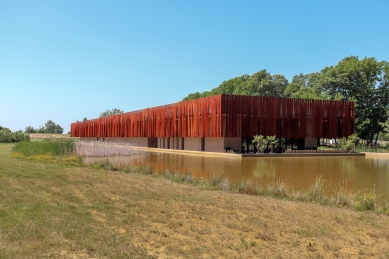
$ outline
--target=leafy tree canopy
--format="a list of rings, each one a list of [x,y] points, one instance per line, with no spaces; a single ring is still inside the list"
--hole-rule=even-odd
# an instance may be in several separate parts
[[[211,96],[221,94],[251,95],[256,96],[284,96],[285,89],[288,85],[288,80],[282,75],[278,74],[272,75],[265,70],[262,70],[258,72],[251,75],[244,75],[222,82],[219,86],[215,88],[210,91],[206,91],[202,93],[197,92],[190,94],[182,100],[190,100],[208,96]]]
[[[370,144],[377,135],[383,131],[383,123],[389,119],[387,111],[389,107],[389,85],[388,81],[389,71],[389,64],[385,61],[378,62],[375,58],[365,58],[361,60],[354,56],[343,58],[337,65],[324,68],[319,72],[303,75],[294,76],[292,82],[286,87],[285,96],[295,98],[323,99],[336,100],[347,100],[355,102],[355,118],[356,132],[361,139],[367,139]]]
[[[63,128],[59,125],[55,123],[51,120],[48,120],[45,124],[44,126],[40,126],[39,129],[36,129],[31,126],[28,126],[26,127],[24,132],[27,133],[41,133],[58,134],[62,134],[63,132]]]
[[[63,128],[52,121],[50,120],[48,120],[45,124],[45,130],[46,132],[44,133],[55,134],[62,134],[63,132]]]
[[[37,133],[37,129],[36,129],[31,126],[28,126],[26,127],[24,132],[27,133]]]
[[[29,135],[24,133],[21,131],[12,132],[10,129],[3,127],[0,126],[0,143],[14,143],[22,141],[29,141],[30,139]]]
[[[100,117],[99,115],[100,118],[114,115],[118,114],[122,114],[123,112],[122,110],[115,108],[114,109],[103,111],[105,112],[100,113]]]

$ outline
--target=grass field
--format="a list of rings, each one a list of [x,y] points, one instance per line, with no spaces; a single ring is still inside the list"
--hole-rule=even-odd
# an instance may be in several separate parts
[[[0,258],[335,258],[389,258],[389,216],[373,212],[363,212],[313,204],[209,190],[204,187],[179,184],[159,178],[132,173],[116,172],[71,165],[24,160],[11,157],[12,144],[0,144]]]

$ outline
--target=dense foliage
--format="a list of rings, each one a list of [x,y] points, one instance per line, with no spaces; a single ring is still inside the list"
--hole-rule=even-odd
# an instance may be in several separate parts
[[[335,66],[326,67],[320,71],[308,74],[302,74],[294,76],[291,83],[282,75],[272,75],[264,70],[262,70],[250,76],[245,75],[222,82],[218,87],[206,92],[189,94],[184,100],[189,100],[219,94],[254,95],[265,96],[273,96],[312,99],[341,100],[355,101],[355,118],[356,132],[359,138],[368,140],[368,143],[372,143],[378,136],[382,132],[389,132],[389,125],[387,122],[389,118],[389,63],[386,61],[378,61],[374,58],[357,59],[359,57],[351,56],[343,59]]]
[[[21,131],[12,132],[12,131],[7,128],[0,126],[0,143],[15,143],[25,141],[29,141],[30,139],[29,135],[24,133]]]
[[[118,114],[122,114],[123,112],[122,110],[115,108],[114,109],[103,111],[105,112],[100,113],[100,117],[99,115],[100,118],[114,115]]]
[[[63,128],[59,125],[55,123],[51,120],[48,120],[43,127],[41,125],[39,129],[36,129],[31,126],[27,126],[25,130],[25,133],[41,133],[58,134],[62,134],[63,132]]]
[[[374,137],[378,138],[378,134],[384,130],[384,123],[389,119],[387,111],[389,107],[389,63],[385,61],[378,62],[375,58],[365,58],[360,60],[356,57],[347,57],[341,61],[335,66],[326,67],[320,72],[304,75],[295,76],[292,81],[287,87],[285,92],[288,97],[321,99],[344,100],[354,101],[356,106],[355,113],[355,119],[356,131],[359,137],[363,139],[367,139],[369,143],[373,143]]]
[[[258,72],[251,75],[244,75],[222,82],[222,84],[215,88],[210,91],[206,91],[202,93],[197,92],[188,95],[184,100],[190,100],[213,95],[222,94],[250,95],[263,96],[284,96],[284,91],[288,85],[288,81],[283,75],[275,74],[277,75],[272,75],[265,70],[262,70]]]

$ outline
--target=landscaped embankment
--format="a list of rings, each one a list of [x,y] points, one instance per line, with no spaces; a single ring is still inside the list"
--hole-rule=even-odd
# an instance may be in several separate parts
[[[65,258],[203,258],[213,257],[234,258],[328,258],[341,257],[388,258],[388,216],[369,211],[355,211],[349,209],[247,195],[215,190],[203,185],[184,185],[157,177],[121,172],[115,172],[87,167],[11,158],[12,145],[4,145],[0,146],[0,221],[0,248],[0,258],[40,258],[44,257]]]

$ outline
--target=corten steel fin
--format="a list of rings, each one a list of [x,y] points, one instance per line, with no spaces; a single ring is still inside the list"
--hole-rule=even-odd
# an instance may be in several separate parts
[[[258,134],[266,136],[275,136],[283,138],[305,138],[309,132],[309,137],[318,138],[334,138],[347,137],[354,132],[354,102],[287,98],[256,96],[224,95],[218,95],[187,101],[120,114],[107,117],[84,121],[71,124],[71,137],[78,137],[251,137]]]

